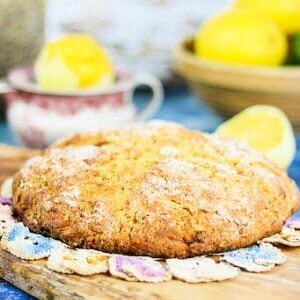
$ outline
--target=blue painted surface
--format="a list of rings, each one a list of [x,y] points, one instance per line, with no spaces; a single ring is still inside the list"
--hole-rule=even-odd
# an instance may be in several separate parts
[[[174,121],[181,123],[187,127],[204,131],[211,132],[216,128],[216,126],[222,122],[222,118],[215,113],[202,103],[196,100],[191,94],[184,90],[173,90],[167,92],[165,101],[163,106],[159,113],[155,117],[159,119]],[[33,299],[14,287],[5,282],[0,282],[0,300],[17,299]],[[289,171],[290,176],[296,180],[299,187],[300,185],[300,135],[297,138],[297,155]],[[15,144],[12,134],[5,122],[0,123],[0,143]],[[145,103],[146,96],[140,93],[137,97],[136,101],[139,107]],[[296,214],[300,215],[300,211]]]
[[[30,300],[35,299],[22,291],[9,284],[4,281],[1,281],[0,284],[0,299],[3,300]]]

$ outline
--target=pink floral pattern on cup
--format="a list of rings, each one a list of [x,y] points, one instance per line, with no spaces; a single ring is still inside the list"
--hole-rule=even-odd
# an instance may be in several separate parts
[[[42,95],[26,92],[20,91],[18,92],[12,92],[7,94],[6,98],[8,103],[13,105],[13,102],[22,99],[22,102],[29,104],[34,104],[40,108],[47,110],[55,111],[60,114],[76,114],[81,110],[87,107],[91,107],[96,109],[104,105],[107,105],[113,108],[116,108],[126,104],[126,98],[124,92],[118,92],[112,95],[108,94],[97,96],[65,96],[45,97]]]
[[[0,92],[5,93],[8,106],[7,116],[11,127],[17,139],[23,145],[34,148],[44,148],[59,138],[67,134],[90,131],[119,126],[123,124],[149,119],[159,108],[163,98],[163,90],[159,80],[149,74],[135,75],[125,72],[118,72],[118,80],[111,88],[104,90],[98,89],[84,90],[75,92],[73,91],[54,92],[41,89],[32,80],[32,68],[22,67],[10,72],[8,78],[8,86],[0,85]],[[150,102],[142,112],[137,112],[132,100],[132,95],[135,88],[140,85],[147,85],[153,90],[153,96]]]

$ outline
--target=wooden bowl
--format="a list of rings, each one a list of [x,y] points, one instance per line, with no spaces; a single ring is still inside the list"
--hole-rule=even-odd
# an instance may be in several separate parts
[[[196,95],[205,101],[218,112],[228,117],[233,115],[239,112],[243,109],[251,105],[262,104],[274,105],[282,109],[287,114],[296,130],[300,132],[300,67],[243,67],[227,65],[213,62],[197,58],[194,54],[193,43],[193,39],[187,39],[180,44],[176,49],[174,55],[174,61],[175,69],[186,81]]]

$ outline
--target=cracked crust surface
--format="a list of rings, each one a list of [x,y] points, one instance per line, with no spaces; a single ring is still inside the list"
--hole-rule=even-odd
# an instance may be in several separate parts
[[[13,179],[13,206],[20,218],[32,231],[45,234],[63,241],[73,247],[91,248],[107,252],[170,258],[174,257],[181,258],[245,247],[264,237],[280,231],[285,221],[296,208],[298,191],[293,181],[280,169],[262,155],[242,144],[211,135],[191,131],[172,123],[151,122],[121,129],[105,130],[96,133],[75,135],[60,141],[41,155],[29,160]]]

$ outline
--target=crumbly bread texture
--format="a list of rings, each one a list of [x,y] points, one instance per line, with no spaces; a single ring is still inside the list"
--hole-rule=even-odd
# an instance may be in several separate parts
[[[173,123],[155,121],[146,123],[113,130],[105,130],[95,133],[74,135],[58,142],[41,155],[28,160],[14,178],[13,187],[13,206],[20,218],[31,230],[63,241],[71,247],[91,248],[111,253],[116,253],[171,258],[181,258],[245,247],[265,237],[280,231],[285,221],[296,208],[299,193],[294,183],[287,175],[285,171],[280,169],[258,152],[241,143],[202,133],[189,130]]]

